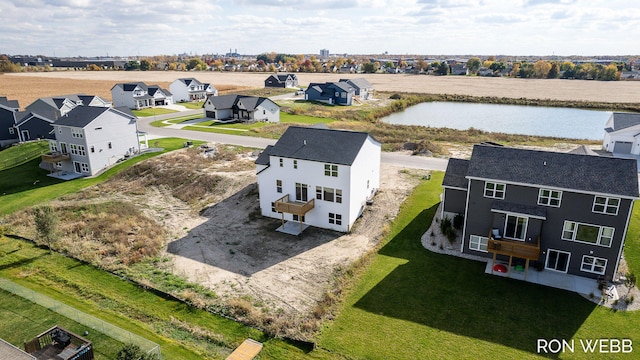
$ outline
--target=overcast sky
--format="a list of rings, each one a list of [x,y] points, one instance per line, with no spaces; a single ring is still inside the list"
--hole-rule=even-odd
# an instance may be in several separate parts
[[[622,0],[399,0],[137,0],[114,1],[82,0],[0,0],[0,53],[60,56],[150,55],[187,53],[194,54],[221,54],[233,49],[242,54],[258,54],[266,52],[297,54],[318,54],[320,49],[329,49],[332,54],[413,54],[436,55],[636,55],[640,54],[640,1]]]

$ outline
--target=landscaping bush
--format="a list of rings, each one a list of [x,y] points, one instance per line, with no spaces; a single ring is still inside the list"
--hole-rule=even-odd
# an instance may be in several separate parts
[[[460,230],[462,228],[464,221],[464,217],[462,214],[458,214],[454,217],[453,222],[453,226],[456,230]]]

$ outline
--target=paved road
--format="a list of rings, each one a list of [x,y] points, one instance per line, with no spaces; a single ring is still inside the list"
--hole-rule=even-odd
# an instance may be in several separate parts
[[[138,125],[139,129],[155,137],[177,137],[212,142],[217,142],[227,144],[257,148],[265,148],[266,146],[275,144],[276,140],[247,136],[243,136],[178,129],[165,127],[163,128],[150,126],[150,123],[157,120],[196,114],[202,110],[181,111],[179,115],[174,113],[152,117],[145,117],[139,118]],[[383,152],[381,158],[381,163],[396,165],[403,167],[445,171],[448,161],[446,159],[406,155],[406,154]]]

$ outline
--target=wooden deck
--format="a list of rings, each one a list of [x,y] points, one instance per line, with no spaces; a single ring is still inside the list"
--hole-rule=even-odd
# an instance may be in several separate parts
[[[66,160],[70,159],[70,155],[69,154],[65,154],[58,152],[50,152],[52,153],[43,154],[41,157],[42,161],[49,163],[55,163]]]
[[[539,237],[535,244],[527,243],[522,241],[505,239],[500,239],[500,240],[489,238],[488,241],[487,248],[488,252],[499,255],[503,255],[525,259],[532,260],[538,260],[540,253],[540,242]]]
[[[312,199],[306,202],[295,201],[291,201],[288,194],[275,201],[275,211],[283,213],[289,213],[300,216],[304,216],[308,212],[314,208],[315,204],[315,199]]]

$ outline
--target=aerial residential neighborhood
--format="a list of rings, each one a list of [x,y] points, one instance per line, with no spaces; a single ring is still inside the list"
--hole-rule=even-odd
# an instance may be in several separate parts
[[[177,0],[165,3],[48,1],[4,2],[0,7],[2,35],[0,55],[0,360],[152,360],[541,359],[634,359],[640,348],[640,42],[636,41],[640,5],[626,1],[437,1],[309,2],[273,1],[193,2]]]

